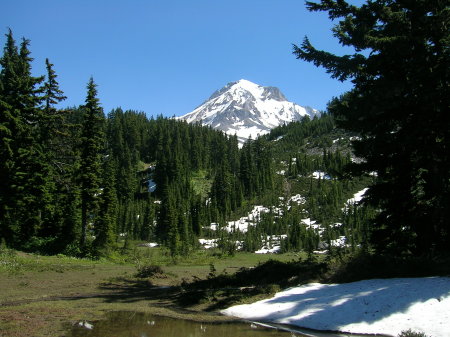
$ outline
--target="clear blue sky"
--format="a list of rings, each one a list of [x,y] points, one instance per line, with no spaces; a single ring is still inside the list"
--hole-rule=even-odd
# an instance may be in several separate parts
[[[324,13],[307,12],[303,0],[38,0],[7,0],[2,3],[0,15],[1,30],[0,43],[3,50],[7,28],[11,28],[18,45],[22,37],[30,39],[34,74],[45,74],[45,57],[53,63],[61,88],[68,97],[63,106],[84,104],[87,83],[91,75],[98,85],[99,99],[106,113],[116,107],[143,111],[150,115],[178,116],[192,111],[215,91],[229,82],[246,79],[261,85],[279,87],[288,99],[299,104],[324,110],[329,99],[342,93],[351,87],[330,78],[323,69],[296,59],[292,53],[292,43],[300,44],[306,34],[316,47],[340,54],[345,53],[330,31],[333,24]]]

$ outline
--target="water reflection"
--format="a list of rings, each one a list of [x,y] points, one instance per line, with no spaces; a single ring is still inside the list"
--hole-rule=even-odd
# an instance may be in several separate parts
[[[231,336],[236,337],[326,337],[350,336],[348,334],[318,332],[300,329],[287,330],[287,326],[271,327],[267,327],[262,324],[246,322],[218,323],[200,323],[187,320],[177,319],[132,312],[110,312],[105,320],[90,322],[83,321],[73,326],[67,337],[181,337],[227,337]],[[359,335],[352,335],[351,336],[356,337]],[[370,335],[363,335],[367,337]]]
[[[177,337],[181,336],[190,337],[226,337],[230,336],[237,337],[283,337],[306,336],[302,334],[284,331],[265,327],[252,323],[224,323],[220,324],[206,323],[199,323],[190,321],[157,316],[152,316],[140,313],[124,312],[111,312],[106,320],[94,322],[81,322],[72,328],[71,333],[67,336],[74,337],[104,337],[108,336],[121,337]]]

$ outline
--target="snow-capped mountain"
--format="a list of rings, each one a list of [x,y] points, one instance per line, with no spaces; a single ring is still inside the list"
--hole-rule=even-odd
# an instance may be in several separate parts
[[[193,111],[179,118],[190,123],[195,122],[200,122],[213,128],[221,130],[230,135],[237,135],[241,143],[251,137],[254,139],[259,135],[267,133],[273,128],[279,125],[293,121],[299,120],[305,116],[313,116],[319,114],[319,111],[308,107],[303,107],[287,100],[277,87],[264,87],[243,79],[236,82],[229,83],[225,87],[213,93],[209,99]]]

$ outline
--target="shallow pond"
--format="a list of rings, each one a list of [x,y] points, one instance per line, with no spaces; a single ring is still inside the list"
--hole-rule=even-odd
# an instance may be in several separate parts
[[[108,314],[107,319],[93,322],[80,322],[73,326],[67,337],[163,337],[226,337],[230,336],[237,337],[296,337],[304,336],[325,337],[348,336],[345,334],[340,334],[313,332],[298,330],[290,330],[286,327],[270,328],[257,323],[245,322],[211,323],[200,323],[187,320],[176,319],[139,313],[127,312],[113,312]]]

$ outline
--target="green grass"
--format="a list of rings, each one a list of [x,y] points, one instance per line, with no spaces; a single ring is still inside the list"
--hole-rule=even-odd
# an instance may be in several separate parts
[[[80,259],[63,255],[49,256],[43,256],[35,254],[28,254],[8,249],[0,249],[0,272],[2,272],[14,275],[32,271],[37,272],[51,271],[58,272],[64,272],[68,270],[77,270],[89,268],[93,268],[100,262],[87,259]]]
[[[138,165],[138,171],[142,171],[146,170],[151,166],[153,165],[150,163],[145,163],[141,161],[139,161],[137,167]]]
[[[214,264],[215,268],[220,272],[224,271],[229,273],[233,273],[240,268],[245,267],[252,267],[273,259],[285,262],[295,260],[301,258],[306,258],[306,253],[266,254],[257,254],[245,252],[238,252],[233,256],[225,255],[218,249],[201,250],[195,251],[186,256],[180,256],[174,261],[167,249],[163,248],[157,248],[137,247],[132,254],[135,257],[131,258],[139,265],[153,265],[164,266],[164,269],[178,276],[182,275],[189,277],[206,275],[209,271],[209,265]]]
[[[199,170],[201,171],[194,172],[192,175],[191,180],[191,184],[195,194],[199,195],[203,198],[206,198],[211,189],[212,183],[212,179],[208,178],[208,173],[204,170]]]
[[[0,330],[10,336],[20,337],[29,336],[62,336],[68,325],[78,321],[101,319],[105,313],[114,310],[138,311],[199,320],[222,320],[226,318],[202,311],[215,304],[214,298],[204,297],[203,303],[186,306],[190,311],[180,311],[180,295],[183,291],[181,285],[208,278],[212,264],[219,275],[226,274],[231,275],[245,267],[252,267],[265,262],[272,258],[288,261],[298,257],[292,254],[270,256],[245,253],[238,253],[233,257],[220,255],[218,251],[200,251],[178,259],[176,264],[164,248],[134,247],[124,256],[116,255],[110,260],[98,260],[78,259],[65,256],[43,256],[5,249],[0,250],[0,311]],[[143,271],[152,271],[144,278],[136,277],[140,266]],[[171,286],[171,288],[156,289],[150,286]],[[161,268],[144,268],[153,265]]]
[[[166,249],[139,247],[132,248],[127,255],[115,255],[112,260],[92,260],[71,258],[66,256],[43,256],[4,249],[0,251],[0,331],[6,331],[6,335],[18,337],[31,336],[64,336],[64,325],[83,320],[101,319],[104,313],[114,310],[136,311],[201,320],[213,320],[224,319],[213,312],[219,309],[238,303],[252,302],[266,297],[284,288],[313,281],[328,282],[349,282],[366,278],[385,277],[450,275],[449,260],[404,259],[363,254],[332,259],[321,256],[308,260],[305,253],[267,255],[239,252],[234,256],[225,256],[214,250],[198,251],[174,261]],[[158,286],[171,286],[166,288]]]

